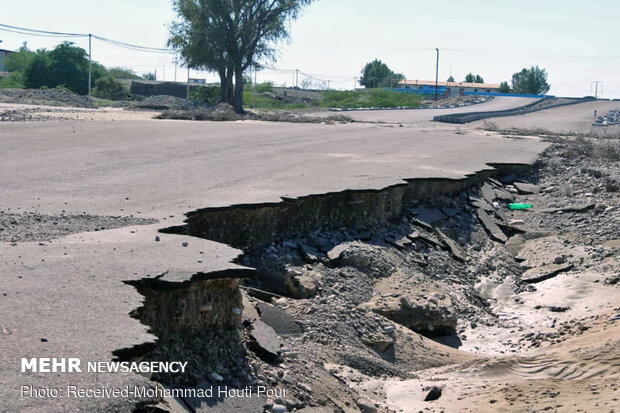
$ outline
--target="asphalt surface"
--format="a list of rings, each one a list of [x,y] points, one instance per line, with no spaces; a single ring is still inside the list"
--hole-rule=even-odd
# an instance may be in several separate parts
[[[595,109],[600,117],[613,109],[617,110],[620,109],[620,101],[598,100],[588,102],[554,108],[549,109],[524,115],[486,119],[486,120],[474,122],[470,124],[473,128],[483,127],[485,123],[491,123],[501,129],[508,129],[513,128],[517,129],[530,130],[535,129],[560,133],[594,134],[601,136],[606,134],[618,136],[620,132],[620,127],[616,126],[600,127],[591,126],[595,119],[594,114]]]
[[[510,109],[523,106],[537,101],[539,98],[504,97],[497,97],[489,101],[483,103],[460,107],[441,109],[422,109],[400,110],[367,110],[342,112],[356,121],[371,122],[397,123],[408,124],[414,124],[425,121],[432,121],[435,116],[458,113],[480,112]]]
[[[79,357],[85,361],[109,361],[115,350],[154,340],[145,327],[127,314],[141,305],[141,295],[122,281],[161,275],[163,280],[184,281],[196,274],[238,267],[230,262],[240,251],[207,240],[157,233],[158,229],[181,223],[185,212],[204,207],[279,201],[281,196],[293,197],[352,189],[379,189],[409,178],[438,177],[460,178],[488,167],[487,163],[531,163],[547,145],[534,139],[511,139],[483,132],[424,122],[403,127],[361,124],[331,125],[242,122],[215,123],[207,122],[137,120],[133,121],[85,121],[41,122],[0,125],[0,211],[15,213],[30,211],[52,214],[74,214],[117,215],[157,219],[159,223],[77,234],[46,242],[0,243],[0,265],[3,281],[0,287],[0,411],[129,411],[135,400],[29,398],[19,396],[20,385],[63,387],[72,384],[88,387],[105,384],[109,387],[148,383],[147,377],[129,374],[70,374],[20,373],[20,357]],[[224,401],[208,411],[227,411]]]

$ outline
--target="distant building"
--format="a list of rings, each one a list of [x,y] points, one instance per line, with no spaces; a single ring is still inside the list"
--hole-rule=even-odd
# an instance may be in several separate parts
[[[443,97],[448,97],[465,96],[466,94],[485,93],[499,93],[500,84],[477,83],[455,82],[447,82],[439,81],[437,84],[438,94]],[[406,80],[399,84],[400,88],[408,91],[425,94],[435,94],[435,81],[413,80]]]
[[[14,52],[13,51],[2,49],[0,49],[0,72],[4,72],[6,70],[4,66],[4,58],[10,54]]]

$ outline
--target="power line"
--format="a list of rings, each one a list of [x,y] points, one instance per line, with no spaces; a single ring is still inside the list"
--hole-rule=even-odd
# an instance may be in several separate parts
[[[0,24],[0,30],[21,34],[44,37],[68,37],[73,38],[80,37],[84,38],[89,36],[89,34],[79,33],[71,33],[48,31],[21,27],[3,24]],[[98,40],[120,47],[136,51],[155,53],[175,54],[175,51],[171,49],[150,47],[118,41],[93,34],[92,37]]]

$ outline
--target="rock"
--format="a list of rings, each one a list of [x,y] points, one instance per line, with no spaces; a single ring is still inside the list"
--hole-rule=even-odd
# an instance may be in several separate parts
[[[245,294],[242,294],[242,302],[243,306],[242,319],[244,321],[252,322],[260,318],[260,317],[256,309]]]
[[[565,263],[561,264],[550,264],[539,266],[526,271],[521,277],[521,281],[528,283],[534,283],[546,280],[554,277],[561,272],[567,271],[573,268],[572,264]]]
[[[441,211],[448,217],[453,217],[461,213],[463,209],[459,208],[441,208]]]
[[[442,241],[430,234],[423,233],[418,231],[415,231],[407,235],[407,239],[408,238],[413,241],[416,241],[420,240],[425,242],[428,244],[432,245],[436,245],[444,249],[445,245]]]
[[[520,194],[538,194],[541,192],[541,188],[538,186],[533,184],[521,182],[514,182],[513,184]]]
[[[562,256],[556,256],[554,259],[554,264],[562,264],[566,262],[566,257]]]
[[[288,413],[289,411],[286,406],[278,404],[274,404],[271,408],[271,412],[274,413]]]
[[[159,242],[160,241],[160,237],[158,236],[156,236],[155,239],[156,242]]]
[[[585,212],[594,208],[595,208],[596,204],[592,203],[586,204],[581,204],[569,206],[561,208],[549,208],[540,210],[540,212],[545,213],[571,212],[580,213]]]
[[[440,296],[432,294],[428,297],[419,295],[414,297],[409,296],[397,297],[390,296],[384,297],[377,297],[368,302],[361,305],[360,307],[377,313],[416,332],[433,336],[442,335],[450,335],[455,331],[457,320],[457,316],[450,311],[453,307],[452,302],[449,297]]]
[[[433,401],[439,399],[442,395],[442,389],[436,386],[433,386],[428,393],[425,398],[424,401],[428,402],[429,401]]]
[[[505,243],[508,239],[506,235],[504,234],[498,226],[487,213],[480,209],[478,209],[477,212],[478,218],[492,238],[500,242]]]
[[[506,190],[502,189],[494,189],[495,197],[501,201],[508,202],[514,202],[515,198],[513,194],[510,192]]]
[[[518,219],[514,219],[509,221],[509,225],[513,226],[516,225],[524,225],[526,221]]]
[[[312,392],[312,390],[311,386],[305,383],[301,382],[299,382],[298,385],[298,387],[307,392],[310,393]]]
[[[329,260],[334,261],[339,259],[342,252],[346,250],[349,246],[351,244],[347,243],[343,243],[336,246],[327,252],[327,257],[328,255]]]
[[[266,362],[271,363],[278,359],[280,355],[281,341],[274,329],[260,320],[256,320],[251,325],[252,329],[250,333],[251,342],[250,343],[250,349]]]
[[[415,215],[417,220],[422,223],[424,227],[431,228],[437,222],[448,218],[443,214],[439,208],[422,208],[413,208],[408,210]]]
[[[470,196],[469,198],[470,200],[471,205],[478,209],[481,209],[485,211],[490,212],[494,211],[494,210],[493,206],[484,200],[479,198]]]
[[[377,413],[378,411],[374,404],[369,400],[364,399],[360,399],[355,401],[359,409],[362,413]]]
[[[296,323],[290,315],[281,309],[267,303],[262,302],[258,302],[256,306],[262,321],[273,328],[278,335],[284,337],[295,336],[302,333],[300,326]]]
[[[217,373],[216,372],[212,372],[211,374],[211,378],[216,381],[220,382],[223,381],[223,377]]]
[[[368,336],[361,339],[364,344],[372,349],[377,352],[382,353],[389,349],[393,344],[394,342],[392,338],[381,334],[372,334]]]
[[[317,288],[314,280],[311,276],[307,275],[288,275],[285,281],[285,284],[289,293],[290,293],[293,298],[306,298],[314,296],[316,293]]]
[[[496,197],[493,189],[488,183],[484,183],[481,188],[481,193],[483,198],[487,203],[492,204],[495,200]]]
[[[188,242],[184,241],[180,244],[184,247],[187,247],[188,246]]]
[[[306,263],[313,263],[317,261],[318,261],[318,251],[314,248],[308,245],[303,243],[299,243],[298,246],[298,250],[301,256]]]
[[[465,254],[462,248],[442,231],[437,227],[436,231],[440,239],[447,247],[453,257],[460,261],[465,261]]]
[[[393,245],[400,249],[404,249],[406,246],[411,245],[412,241],[406,237],[401,237],[389,236],[385,238],[385,242],[389,244]]]

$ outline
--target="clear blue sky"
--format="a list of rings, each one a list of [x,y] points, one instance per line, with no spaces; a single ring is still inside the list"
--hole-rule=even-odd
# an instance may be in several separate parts
[[[512,74],[525,66],[538,65],[549,71],[550,93],[563,96],[581,96],[592,93],[591,81],[602,80],[603,97],[620,97],[620,26],[617,22],[620,11],[620,3],[612,0],[585,1],[533,0],[474,0],[463,2],[440,0],[417,2],[402,0],[318,0],[306,9],[300,18],[291,24],[291,41],[282,43],[276,67],[285,71],[264,71],[258,74],[258,80],[272,80],[279,84],[292,85],[294,75],[291,71],[296,68],[319,79],[331,80],[331,87],[350,88],[366,62],[379,57],[395,71],[403,73],[409,79],[434,79],[436,46],[440,49],[439,77],[444,80],[451,74],[460,81],[468,73],[480,74],[489,84],[509,80]],[[53,31],[91,33],[121,41],[155,47],[164,47],[168,34],[167,25],[175,18],[170,0],[23,0],[18,2],[6,2],[1,8],[0,23]],[[93,41],[93,58],[108,66],[124,66],[141,73],[157,70],[158,78],[174,79],[174,65],[170,56],[135,52]],[[52,47],[63,39],[34,37],[0,31],[0,48],[16,49],[26,40],[31,48]],[[205,73],[193,72],[192,77],[216,78]],[[186,72],[179,68],[176,79],[185,80]],[[76,43],[86,48],[87,42],[80,38]],[[306,77],[300,74],[300,82]]]

